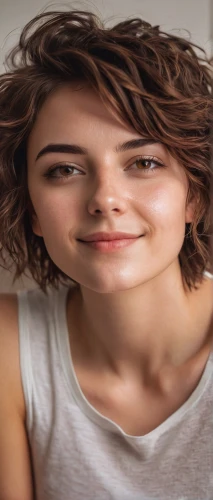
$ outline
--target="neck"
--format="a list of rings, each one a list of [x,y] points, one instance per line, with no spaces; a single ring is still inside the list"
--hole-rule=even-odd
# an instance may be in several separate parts
[[[85,356],[90,359],[93,367],[98,366],[102,369],[113,372],[121,378],[140,375],[145,379],[153,376],[166,366],[180,366],[199,351],[206,342],[207,336],[212,315],[212,281],[206,278],[197,290],[189,292],[184,289],[180,270],[175,273],[168,268],[163,274],[138,287],[132,289],[114,293],[102,294],[81,286],[78,292],[75,320],[77,327],[78,336],[81,340]],[[200,298],[205,296],[205,300]]]

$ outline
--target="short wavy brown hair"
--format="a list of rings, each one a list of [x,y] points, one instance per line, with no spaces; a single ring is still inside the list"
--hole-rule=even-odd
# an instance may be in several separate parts
[[[76,80],[88,81],[104,102],[143,136],[153,138],[163,143],[184,168],[189,181],[188,199],[195,195],[198,201],[194,221],[186,226],[185,238],[179,256],[183,282],[190,290],[203,280],[203,271],[211,265],[210,236],[211,232],[210,201],[211,170],[210,163],[210,135],[213,112],[212,89],[212,65],[204,50],[183,38],[166,33],[139,18],[129,19],[107,28],[93,12],[70,10],[66,12],[46,12],[37,16],[24,27],[17,45],[6,58],[7,72],[0,76],[0,254],[2,258],[2,267],[8,266],[8,257],[12,259],[15,269],[14,281],[28,270],[45,293],[48,285],[58,288],[59,283],[72,281],[70,277],[63,273],[50,258],[42,238],[34,234],[32,230],[30,211],[31,202],[27,184],[26,144],[38,112],[48,95],[64,84]]]

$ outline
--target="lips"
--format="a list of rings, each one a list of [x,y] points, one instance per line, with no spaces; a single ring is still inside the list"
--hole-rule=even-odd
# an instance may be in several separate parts
[[[86,248],[93,249],[101,253],[109,253],[119,251],[128,247],[135,244],[135,242],[139,240],[144,234],[139,235],[135,235],[131,233],[126,233],[116,232],[110,233],[102,232],[98,232],[100,233],[95,233],[85,236],[84,235],[84,239],[79,239],[78,242]]]
[[[137,235],[130,233],[114,232],[110,233],[102,232],[96,232],[98,233],[93,233],[84,237],[79,239],[80,241],[87,242],[109,241],[120,240],[135,239],[143,235]]]

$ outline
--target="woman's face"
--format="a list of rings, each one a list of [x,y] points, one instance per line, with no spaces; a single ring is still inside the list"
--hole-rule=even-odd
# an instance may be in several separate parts
[[[177,269],[178,255],[184,242],[185,224],[193,219],[193,204],[186,206],[188,183],[184,170],[161,143],[135,142],[144,138],[132,128],[121,123],[108,111],[94,91],[86,85],[78,91],[73,85],[58,90],[47,99],[39,113],[28,142],[28,180],[29,192],[35,213],[32,220],[33,230],[37,235],[43,237],[49,255],[56,265],[67,275],[82,285],[100,293],[108,293],[133,288],[155,278],[168,269]],[[129,233],[136,238],[121,242],[93,244],[82,241],[85,237],[98,232],[112,233],[117,232]],[[52,176],[47,177],[47,171],[54,168]],[[124,148],[119,147],[125,143],[129,143]]]

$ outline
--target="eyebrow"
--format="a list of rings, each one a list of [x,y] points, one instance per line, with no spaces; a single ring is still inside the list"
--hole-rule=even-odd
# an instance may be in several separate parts
[[[89,153],[88,149],[74,144],[68,144],[52,143],[54,144],[49,144],[40,150],[36,157],[36,161],[41,157],[47,154],[52,153],[65,153],[85,155]],[[149,138],[138,138],[140,139],[134,139],[120,144],[119,143],[113,151],[117,153],[122,152],[132,149],[154,144],[159,143],[159,141]]]

